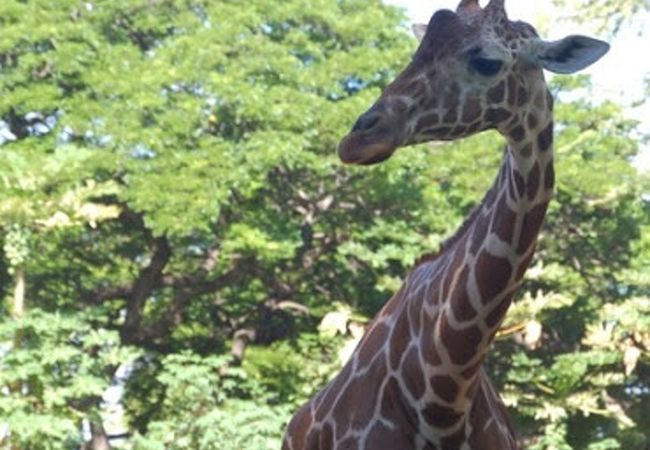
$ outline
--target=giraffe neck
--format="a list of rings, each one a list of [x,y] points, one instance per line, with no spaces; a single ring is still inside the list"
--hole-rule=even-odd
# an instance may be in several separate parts
[[[512,124],[505,133],[508,144],[497,179],[482,201],[455,235],[447,243],[439,257],[416,268],[407,281],[413,292],[408,308],[408,315],[411,328],[420,340],[424,376],[432,389],[426,393],[438,413],[444,411],[452,416],[460,416],[467,411],[477,382],[479,369],[529,264],[554,186],[552,143],[553,124],[550,100],[545,99],[543,103],[548,108],[527,113]]]

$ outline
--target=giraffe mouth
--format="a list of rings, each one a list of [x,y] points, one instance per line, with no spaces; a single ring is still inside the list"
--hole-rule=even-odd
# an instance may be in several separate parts
[[[344,138],[340,143],[338,149],[338,153],[341,160],[347,164],[370,165],[376,164],[384,161],[391,157],[395,151],[397,146],[391,142],[386,142],[385,140],[373,139],[369,136],[361,132],[357,132],[353,131]]]

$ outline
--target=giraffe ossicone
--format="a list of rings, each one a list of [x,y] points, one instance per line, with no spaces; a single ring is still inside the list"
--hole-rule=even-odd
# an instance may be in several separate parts
[[[446,241],[435,257],[423,258],[408,272],[404,285],[377,314],[347,364],[335,378],[296,413],[288,427],[282,450],[376,449],[505,450],[519,448],[504,407],[482,367],[489,348],[530,263],[554,186],[553,151],[553,101],[544,79],[543,69],[561,73],[571,73],[585,68],[603,56],[610,48],[605,42],[582,36],[570,36],[555,42],[544,42],[530,24],[508,20],[502,0],[493,0],[482,9],[477,0],[462,0],[455,12],[444,10],[434,13],[428,25],[413,27],[420,44],[410,63],[384,91],[377,101],[361,116],[339,146],[339,156],[345,163],[369,165],[386,160],[400,147],[436,140],[455,140],[489,129],[497,129],[506,139],[507,147],[495,182],[456,233]]]

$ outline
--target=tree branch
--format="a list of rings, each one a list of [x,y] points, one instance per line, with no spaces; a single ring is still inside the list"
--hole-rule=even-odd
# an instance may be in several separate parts
[[[176,294],[162,317],[149,327],[140,330],[140,339],[154,340],[162,337],[169,333],[172,328],[181,324],[183,320],[182,313],[187,304],[193,299],[199,296],[217,292],[225,287],[233,284],[242,279],[245,273],[241,268],[240,264],[236,264],[232,269],[214,280],[196,280],[193,278],[184,277],[176,280],[168,279],[167,282],[177,281],[180,289]]]
[[[171,257],[172,251],[167,238],[163,237],[154,238],[152,244],[153,255],[148,266],[141,270],[128,296],[126,315],[124,324],[121,331],[121,338],[124,343],[133,343],[138,340],[137,337],[142,319],[142,313],[147,299],[160,282],[162,272],[169,261]]]
[[[249,343],[255,340],[256,334],[256,330],[252,328],[246,328],[244,329],[240,329],[236,331],[233,337],[233,341],[231,349],[231,355],[233,359],[232,365],[239,366],[243,361],[246,348]]]

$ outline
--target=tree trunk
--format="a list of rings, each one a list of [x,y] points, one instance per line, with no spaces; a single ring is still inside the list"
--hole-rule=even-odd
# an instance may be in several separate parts
[[[25,274],[24,269],[21,265],[14,267],[14,289],[12,311],[12,315],[15,320],[19,320],[23,317],[25,310]],[[21,330],[18,330],[13,337],[14,341],[13,344],[14,350],[20,348],[23,338],[23,334]],[[19,392],[21,387],[20,382],[19,382],[9,386],[10,391],[15,392]],[[16,444],[12,443],[10,447],[13,450],[21,450],[21,447]],[[0,444],[3,442],[0,439]]]
[[[91,439],[89,447],[89,450],[111,450],[112,448],[109,442],[108,437],[101,421],[102,420],[92,421],[90,423]]]
[[[14,320],[19,320],[24,316],[25,310],[25,274],[23,266],[15,266],[14,285],[14,293],[12,313]],[[14,336],[14,349],[18,349],[21,347],[23,339],[23,334],[22,329],[18,329]]]

